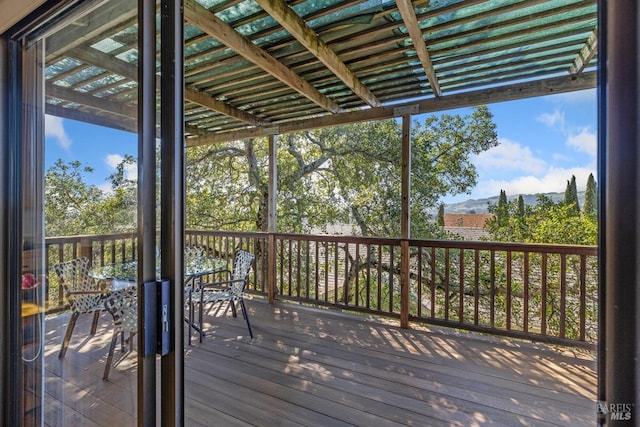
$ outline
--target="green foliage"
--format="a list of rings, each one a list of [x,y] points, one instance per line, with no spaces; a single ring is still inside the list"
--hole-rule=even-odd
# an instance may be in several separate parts
[[[444,214],[444,204],[440,204],[438,210],[437,218],[437,222],[438,226],[444,227],[445,223]]]
[[[93,214],[103,195],[97,187],[88,185],[83,178],[83,174],[89,174],[94,171],[89,167],[83,167],[79,161],[72,161],[68,165],[59,158],[45,174],[45,232],[47,236],[88,234],[96,231],[100,223]]]
[[[277,165],[278,171],[278,230],[284,232],[308,232],[314,230],[326,231],[333,224],[355,224],[360,235],[398,236],[400,232],[401,200],[401,124],[394,119],[320,129],[284,135],[278,139]],[[268,198],[268,154],[265,139],[251,139],[217,146],[190,148],[187,153],[187,226],[191,228],[248,230],[266,230],[266,210]],[[497,135],[490,111],[485,106],[476,108],[469,116],[447,115],[427,117],[423,124],[415,123],[411,130],[412,146],[412,237],[428,237],[437,232],[435,222],[423,213],[432,209],[444,195],[468,192],[476,183],[477,173],[470,156],[497,145]]]
[[[401,201],[401,123],[396,120],[383,120],[282,135],[277,142],[277,207],[278,229],[283,232],[303,233],[313,231],[334,232],[329,228],[334,224],[353,224],[357,234],[397,237],[400,233]],[[267,229],[269,193],[268,177],[269,155],[267,139],[257,138],[223,144],[189,148],[186,159],[186,226],[190,228],[246,231]],[[489,108],[480,106],[467,116],[453,115],[429,116],[421,123],[415,123],[411,130],[412,186],[411,204],[412,234],[414,238],[442,236],[443,232],[425,212],[431,211],[443,196],[468,192],[476,185],[477,173],[470,157],[498,144],[497,135]],[[83,181],[83,174],[92,172],[76,161],[68,165],[60,160],[47,172],[45,202],[47,235],[93,234],[135,230],[138,193],[136,179],[127,179],[127,167],[135,165],[135,159],[128,156],[109,179],[111,191],[103,191]]]
[[[136,159],[129,155],[120,162],[116,168],[116,172],[109,176],[107,180],[111,182],[111,191],[103,197],[95,214],[100,218],[100,223],[103,228],[100,232],[118,232],[133,231],[137,222],[137,176],[135,179],[127,178],[127,169],[136,166]]]
[[[535,206],[525,206],[523,217],[516,214],[518,210],[518,204],[513,201],[507,204],[507,209],[511,213],[506,224],[502,224],[497,220],[497,216],[487,221],[485,228],[491,236],[491,240],[530,243],[547,243],[593,245],[597,245],[597,221],[590,215],[576,215],[574,204],[567,205],[563,202],[555,203],[548,196],[540,195]]]
[[[584,206],[584,213],[587,215],[597,216],[597,186],[593,174],[590,174],[587,181],[585,193]]]
[[[572,207],[572,212],[577,215],[580,211],[577,188],[575,176],[572,176],[571,180],[567,182],[567,186],[565,191],[564,200],[565,205]]]
[[[517,207],[516,216],[523,219],[525,215],[525,207],[524,200],[522,196],[523,195],[519,195],[517,201]]]
[[[125,171],[128,166],[135,165],[135,159],[129,156],[118,165],[116,173],[109,177],[112,187],[111,192],[106,192],[93,185],[87,184],[83,176],[94,172],[91,168],[82,166],[79,161],[73,161],[67,164],[59,158],[45,174],[45,201],[44,205],[45,217],[45,235],[52,236],[94,234],[122,232],[135,230],[137,211],[137,199],[136,180],[130,180],[126,179]]]
[[[490,212],[495,214],[495,220],[500,227],[505,227],[509,222],[509,215],[510,217],[509,209],[509,205],[507,199],[506,193],[504,190],[500,190],[500,194],[499,196],[497,205],[495,207],[489,206]]]

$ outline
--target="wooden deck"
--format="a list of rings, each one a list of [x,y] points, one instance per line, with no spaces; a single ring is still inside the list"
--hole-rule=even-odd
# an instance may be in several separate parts
[[[248,301],[255,338],[250,340],[243,318],[218,318],[208,326],[209,333],[204,342],[185,348],[185,392],[186,424],[194,426],[296,425],[315,426],[354,426],[523,425],[587,426],[595,424],[595,399],[596,387],[595,356],[589,352],[431,327],[418,326],[409,330],[400,329],[392,322],[373,321],[367,317],[279,302],[272,307],[258,297]],[[88,340],[89,318],[79,325],[66,358],[60,361],[57,357],[65,316],[48,320],[46,368],[46,421],[51,426],[82,425],[135,425],[135,352],[113,367],[109,382],[101,381],[110,333],[108,316],[104,314],[98,335]]]

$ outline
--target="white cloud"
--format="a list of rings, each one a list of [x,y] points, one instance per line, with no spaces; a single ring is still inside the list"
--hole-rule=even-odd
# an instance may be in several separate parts
[[[578,190],[583,191],[586,185],[589,174],[592,173],[596,176],[595,169],[595,165],[589,166],[569,168],[549,168],[544,175],[539,176],[529,175],[517,177],[512,180],[489,180],[485,182],[481,182],[477,187],[478,197],[486,197],[497,196],[502,189],[509,195],[546,193],[551,192],[565,192],[567,181],[571,179],[571,176],[576,176],[576,182]]]
[[[545,113],[538,116],[537,120],[567,136],[566,145],[578,151],[586,153],[594,157],[597,155],[597,137],[590,127],[583,127],[577,128],[574,126],[569,126],[566,122],[564,112],[556,108],[553,113]]]
[[[501,137],[499,145],[481,153],[474,158],[473,162],[479,168],[490,170],[492,169],[513,170],[518,170],[523,172],[536,174],[544,171],[547,163],[542,159],[536,157],[528,146],[523,146],[516,142]]]
[[[578,151],[586,153],[594,157],[597,155],[597,138],[596,134],[592,132],[589,128],[584,128],[577,134],[573,134],[568,136],[567,141],[567,145],[574,148]]]
[[[111,184],[109,183],[104,183],[99,185],[96,187],[106,195],[111,195],[113,194],[113,190]]]
[[[557,153],[553,153],[552,156],[553,161],[556,162],[564,162],[571,161],[574,159],[573,158],[565,154]]]
[[[108,154],[104,160],[106,164],[110,167],[115,170],[120,163],[124,160],[124,157],[119,154]],[[125,179],[130,180],[137,180],[137,164],[128,164],[125,166],[124,175]]]
[[[564,112],[556,108],[553,113],[544,113],[538,116],[537,119],[539,121],[550,127],[555,128],[564,129],[565,125],[565,116]]]
[[[138,177],[137,164],[132,164],[134,165],[127,165],[125,169],[125,178],[129,180],[136,181]]]
[[[115,170],[119,164],[124,160],[124,157],[118,154],[108,154],[105,158],[105,163],[110,167]]]
[[[55,139],[60,147],[67,150],[71,147],[72,141],[69,137],[64,128],[63,119],[59,117],[49,115],[45,115],[45,137],[50,137]]]

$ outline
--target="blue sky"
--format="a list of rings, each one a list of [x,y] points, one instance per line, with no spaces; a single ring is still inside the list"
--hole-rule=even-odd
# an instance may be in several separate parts
[[[531,194],[551,192],[564,192],[568,180],[575,174],[578,190],[584,190],[589,173],[593,173],[597,181],[597,108],[596,89],[489,105],[497,125],[499,146],[475,156],[473,161],[479,173],[478,184],[470,194],[447,198],[446,202],[461,201],[471,198],[480,198],[497,196],[502,188],[508,195]]]
[[[137,158],[137,135],[131,133],[64,119],[46,115],[45,120],[45,170],[49,169],[58,159],[62,159],[66,164],[77,159],[85,166],[89,166],[95,169],[93,173],[86,175],[86,182],[106,190],[110,190],[110,184],[107,180],[108,176],[116,172],[116,167],[124,158],[126,154],[132,155]],[[134,167],[128,171],[128,178],[137,178],[137,172]]]
[[[470,194],[447,197],[444,202],[449,203],[498,195],[501,189],[505,190],[508,196],[552,192],[563,192],[572,175],[576,176],[578,190],[584,190],[588,175],[592,172],[596,178],[597,152],[597,109],[596,89],[488,105],[497,125],[500,145],[473,158],[479,174],[478,184]],[[107,178],[126,154],[137,156],[137,137],[131,133],[101,128],[74,121],[47,116],[45,126],[46,144],[45,161],[47,170],[59,157],[66,162],[78,160],[94,169],[94,173],[87,177],[87,182],[108,190]],[[446,111],[450,114],[468,114],[470,109]],[[131,178],[136,176],[135,168],[129,171]]]

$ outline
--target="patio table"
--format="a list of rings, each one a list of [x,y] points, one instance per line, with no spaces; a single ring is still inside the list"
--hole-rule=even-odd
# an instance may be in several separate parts
[[[184,263],[185,291],[183,304],[184,303],[189,305],[189,318],[185,317],[185,321],[190,327],[199,332],[199,327],[195,324],[193,316],[193,304],[191,300],[191,295],[193,288],[199,285],[202,277],[218,272],[223,271],[227,268],[227,261],[223,259],[214,257],[197,255],[185,257]],[[95,279],[109,281],[111,285],[108,291],[109,294],[125,290],[130,287],[137,285],[137,261],[134,260],[130,261],[119,262],[93,268],[88,274]],[[189,345],[191,345],[191,334],[189,334]],[[159,268],[157,268],[159,278]]]

